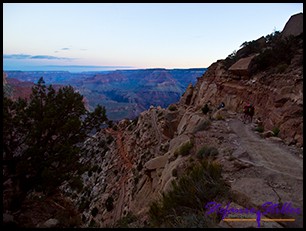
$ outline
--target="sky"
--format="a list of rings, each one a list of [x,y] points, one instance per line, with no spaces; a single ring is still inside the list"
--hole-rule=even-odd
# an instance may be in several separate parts
[[[142,3],[3,3],[3,70],[21,70],[25,71],[40,70],[56,70],[83,71],[123,69],[162,68],[206,68],[219,59],[224,59],[235,50],[239,50],[242,43],[246,41],[251,41],[276,31],[282,31],[286,23],[292,15],[303,12],[303,3]]]

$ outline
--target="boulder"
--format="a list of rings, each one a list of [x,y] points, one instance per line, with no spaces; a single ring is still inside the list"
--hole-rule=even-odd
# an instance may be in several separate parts
[[[56,219],[50,219],[48,220],[41,225],[41,228],[52,228],[58,225],[59,223],[60,222]]]
[[[153,170],[158,169],[164,167],[167,162],[168,158],[168,155],[162,155],[164,156],[159,156],[152,159],[145,163],[144,167],[149,170]]]
[[[239,59],[238,61],[231,66],[228,70],[232,73],[236,75],[239,75],[246,76],[250,74],[251,63],[253,60],[258,54],[255,54],[248,57]]]

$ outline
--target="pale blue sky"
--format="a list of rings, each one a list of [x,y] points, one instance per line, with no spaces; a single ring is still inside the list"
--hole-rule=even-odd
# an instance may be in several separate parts
[[[39,66],[49,66],[60,65],[67,66],[78,65],[103,66],[127,68],[184,68],[207,67],[218,59],[224,59],[244,42],[253,40],[271,33],[275,30],[282,30],[292,14],[303,12],[303,3],[215,3],[114,3],[75,3],[71,4],[39,3],[3,3],[3,58],[4,70],[33,70]]]

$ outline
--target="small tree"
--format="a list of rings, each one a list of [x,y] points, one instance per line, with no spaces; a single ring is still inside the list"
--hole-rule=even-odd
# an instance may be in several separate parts
[[[20,179],[22,189],[26,191],[33,188],[51,192],[59,186],[64,180],[69,178],[73,172],[79,168],[79,157],[80,145],[85,139],[93,128],[99,128],[103,122],[107,120],[104,107],[99,106],[92,112],[87,111],[83,103],[83,96],[78,93],[70,86],[66,86],[60,89],[56,92],[52,85],[47,88],[44,81],[41,77],[38,82],[32,89],[32,93],[28,102],[21,99],[14,101],[4,97],[4,105],[3,109],[4,115],[4,155],[6,159],[11,161],[11,171],[15,172]]]

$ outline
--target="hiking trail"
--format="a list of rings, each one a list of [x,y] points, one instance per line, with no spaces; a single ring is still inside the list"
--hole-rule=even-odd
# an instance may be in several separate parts
[[[294,222],[283,222],[284,227],[302,227],[303,225],[303,159],[294,153],[293,148],[282,143],[263,138],[252,129],[252,124],[245,124],[241,121],[237,119],[229,119],[228,124],[235,137],[233,141],[237,148],[232,154],[233,157],[249,165],[251,167],[229,173],[234,181],[231,183],[232,189],[242,193],[251,199],[251,202],[257,205],[261,205],[266,202],[280,203],[291,202],[293,208],[301,208],[302,215],[295,215],[287,214],[287,217],[293,217],[297,220]]]

